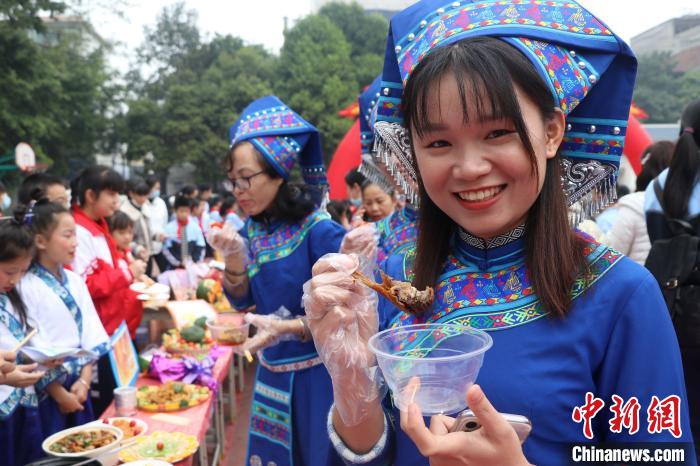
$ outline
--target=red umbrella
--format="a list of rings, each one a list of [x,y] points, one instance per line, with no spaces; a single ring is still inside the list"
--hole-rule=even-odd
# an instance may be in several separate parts
[[[359,121],[357,119],[340,142],[331,160],[328,171],[328,178],[330,186],[330,199],[335,200],[347,199],[346,187],[344,179],[345,175],[352,169],[359,167],[361,160],[361,150]]]

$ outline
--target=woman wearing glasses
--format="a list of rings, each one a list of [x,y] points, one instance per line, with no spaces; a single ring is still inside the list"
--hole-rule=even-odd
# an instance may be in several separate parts
[[[324,463],[328,446],[324,420],[331,405],[332,391],[329,377],[309,336],[301,307],[302,285],[310,278],[312,265],[324,254],[338,251],[345,230],[331,219],[325,209],[317,209],[327,184],[318,131],[276,97],[268,96],[252,102],[229,130],[231,149],[228,155],[228,177],[240,207],[249,219],[239,235],[229,224],[209,234],[210,244],[221,252],[226,261],[225,287],[230,300],[237,309],[244,309],[256,304],[256,314],[247,316],[258,329],[256,336],[248,341],[241,350],[257,351],[260,360],[252,402],[247,465],[308,465]],[[290,173],[298,162],[305,183],[290,183]]]

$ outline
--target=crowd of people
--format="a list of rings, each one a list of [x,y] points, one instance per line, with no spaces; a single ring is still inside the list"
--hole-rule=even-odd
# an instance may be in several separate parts
[[[108,167],[90,166],[68,184],[47,174],[28,175],[16,193],[15,208],[2,204],[9,217],[0,222],[0,455],[3,464],[22,465],[42,455],[36,439],[95,418],[110,404],[115,383],[107,357],[109,338],[123,321],[135,339],[144,309],[129,285],[217,256],[224,262],[223,287],[232,306],[244,312],[257,332],[235,351],[258,354],[249,425],[246,465],[390,464],[405,465],[568,465],[573,444],[660,444],[685,447],[685,464],[694,465],[700,427],[700,281],[697,238],[700,234],[700,100],[690,103],[682,114],[678,141],[658,141],[645,150],[635,192],[626,194],[616,184],[637,63],[627,44],[576,3],[542,5],[518,1],[451,4],[423,0],[392,18],[384,70],[359,98],[362,163],[346,175],[347,200],[329,201],[319,130],[275,96],[264,96],[250,103],[229,129],[224,192],[215,195],[210,185],[188,186],[166,199],[157,176],[124,178]],[[494,341],[476,382],[463,396],[482,428],[452,433],[453,417],[433,415],[428,428],[416,402],[399,409],[381,387],[368,339],[379,331],[424,323],[468,326],[488,332]],[[377,278],[380,271],[419,290],[434,289],[434,301],[424,313],[407,313],[357,280],[357,272]],[[35,328],[37,346],[83,348],[95,356],[37,363],[10,350]],[[528,417],[533,430],[524,442],[500,412]],[[675,257],[692,261],[685,272],[662,278]],[[666,421],[652,428],[653,402]],[[681,242],[688,254],[667,253]]]

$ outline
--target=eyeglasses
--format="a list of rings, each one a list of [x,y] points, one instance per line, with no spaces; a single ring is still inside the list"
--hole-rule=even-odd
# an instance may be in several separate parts
[[[226,190],[231,192],[235,189],[238,189],[240,191],[245,191],[251,188],[251,179],[261,174],[265,173],[265,169],[261,171],[248,176],[244,176],[237,178],[231,178],[223,182],[223,186]]]

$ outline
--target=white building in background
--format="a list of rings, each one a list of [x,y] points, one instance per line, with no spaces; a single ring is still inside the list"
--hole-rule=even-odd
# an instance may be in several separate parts
[[[656,52],[669,52],[676,59],[678,64],[676,69],[683,72],[695,70],[700,70],[700,15],[696,14],[674,18],[659,24],[631,38],[630,44],[635,54],[639,56]]]
[[[84,55],[88,55],[101,47],[108,47],[109,43],[97,33],[90,23],[84,19],[78,16],[69,16],[55,15],[57,16],[41,17],[44,29],[41,33],[33,29],[28,32],[30,38],[35,42],[43,46],[55,46],[64,38],[68,36],[79,36],[81,39],[81,48],[80,52]]]
[[[379,13],[389,19],[392,15],[403,10],[417,1],[418,0],[311,0],[312,13],[316,13],[320,8],[329,3],[339,2],[346,3],[357,3],[368,12]]]

